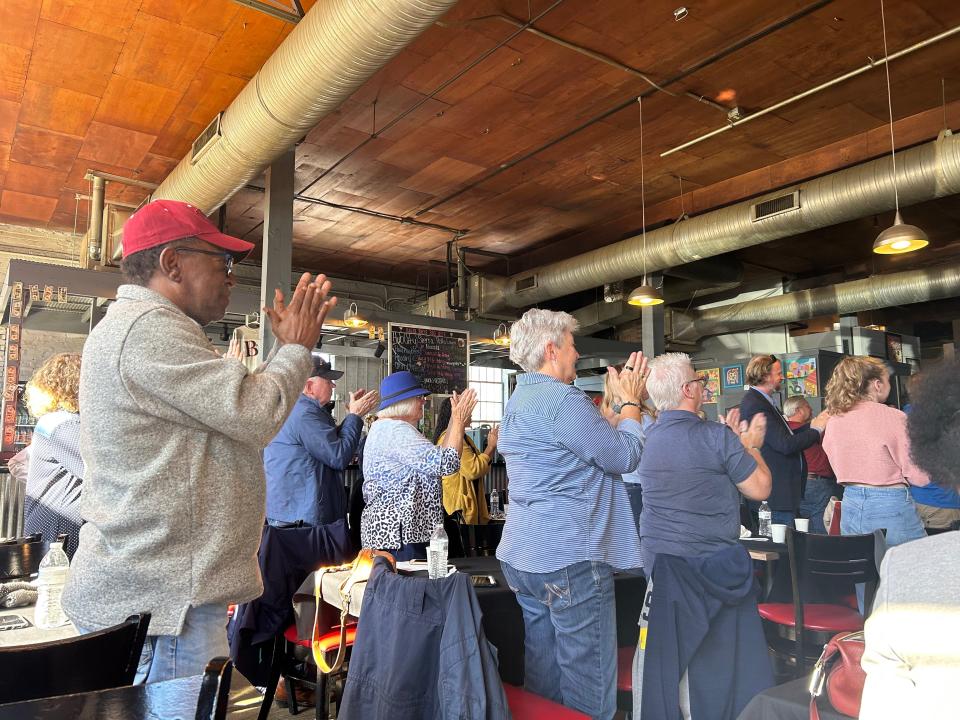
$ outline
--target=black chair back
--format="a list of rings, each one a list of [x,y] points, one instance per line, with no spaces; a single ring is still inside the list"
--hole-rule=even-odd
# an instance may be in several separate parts
[[[490,556],[494,555],[501,539],[504,526],[504,522],[492,522],[485,525],[471,525],[463,524],[459,526],[459,532],[463,547],[464,557],[471,557]]]
[[[40,562],[49,548],[49,544],[42,541],[39,534],[25,538],[19,538],[0,544],[0,582],[4,582],[17,579],[26,578],[38,572]]]
[[[872,605],[879,577],[878,566],[885,544],[884,533],[881,529],[871,534],[859,535],[835,536],[799,532],[787,527],[786,541],[789,552],[795,622],[797,668],[801,671],[805,669],[804,607],[809,588],[816,586],[821,592],[825,587],[835,587],[838,595],[852,590],[858,584],[865,584],[864,609],[867,616]]]
[[[229,701],[229,695],[232,673],[232,664],[228,657],[216,657],[209,661],[205,669],[198,700],[195,720],[225,720]]]
[[[51,642],[0,648],[0,704],[68,694],[87,692],[130,685],[134,680],[149,624],[150,614],[146,613],[129,617],[120,625],[72,638]]]

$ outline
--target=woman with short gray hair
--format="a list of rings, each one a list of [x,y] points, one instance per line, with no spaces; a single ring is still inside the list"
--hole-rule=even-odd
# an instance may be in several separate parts
[[[683,389],[691,364],[689,356],[682,353],[667,353],[657,357],[650,365],[649,375],[646,388],[651,400],[658,412],[669,411],[677,409],[683,399]]]
[[[437,447],[416,429],[422,419],[425,399],[430,393],[411,372],[401,371],[387,376],[380,383],[381,403],[377,411],[378,418],[368,434],[363,453],[363,494],[366,504],[361,517],[361,541],[364,548],[388,550],[398,560],[425,559],[427,543],[435,526],[442,522],[442,477],[458,471],[465,428],[476,403],[476,392],[469,388],[451,398],[452,410],[444,442]]]
[[[572,333],[578,322],[567,313],[536,309],[527,311],[511,328],[511,359],[526,371],[517,377],[517,387],[506,405],[497,447],[505,459],[509,479],[509,512],[497,553],[504,574],[521,607],[525,624],[525,685],[528,690],[590,715],[607,720],[616,713],[616,626],[612,571],[640,566],[640,542],[621,474],[635,470],[642,452],[640,408],[647,362],[639,352],[631,355],[622,372],[609,368],[612,391],[621,401],[616,429],[605,419],[584,392],[571,385],[576,377],[577,353]]]

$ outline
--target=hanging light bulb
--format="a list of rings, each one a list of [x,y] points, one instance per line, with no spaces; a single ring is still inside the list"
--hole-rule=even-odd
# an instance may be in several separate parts
[[[873,252],[877,254],[902,254],[921,249],[929,244],[929,239],[926,233],[919,227],[904,223],[898,210],[895,216],[894,224],[879,234],[873,244]]]
[[[344,323],[347,327],[356,328],[362,327],[368,324],[367,320],[359,314],[357,303],[351,303],[344,315]]]
[[[629,305],[638,306],[649,306],[658,305],[664,303],[664,299],[659,289],[648,284],[645,277],[642,285],[634,289],[630,294],[627,301]]]
[[[644,169],[643,158],[643,129],[642,106],[642,96],[638,96],[637,100],[640,108],[639,122],[640,128],[640,161],[641,183],[642,237],[642,252],[644,269],[642,284],[631,292],[627,301],[629,305],[638,306],[650,306],[662,304],[664,300],[659,290],[648,283],[647,278],[646,233],[645,208]]]
[[[495,331],[493,339],[494,344],[503,347],[510,347],[510,336],[505,323],[500,323]]]
[[[902,254],[922,249],[929,244],[929,238],[923,230],[916,226],[903,223],[900,213],[898,192],[891,89],[889,67],[890,61],[887,46],[884,3],[880,0],[887,92],[892,166],[895,201],[895,217],[894,224],[880,233],[874,241],[872,251],[877,254]]]

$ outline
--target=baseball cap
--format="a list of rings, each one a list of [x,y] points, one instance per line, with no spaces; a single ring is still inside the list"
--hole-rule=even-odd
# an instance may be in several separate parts
[[[172,200],[158,200],[149,203],[135,212],[124,225],[122,241],[123,255],[126,256],[170,242],[190,237],[195,237],[235,254],[240,259],[245,256],[255,247],[252,243],[221,233],[217,228],[197,207],[184,202]]]
[[[309,377],[318,377],[330,380],[335,380],[339,379],[344,375],[343,371],[333,370],[328,362],[322,358],[317,357],[313,357],[313,370]]]

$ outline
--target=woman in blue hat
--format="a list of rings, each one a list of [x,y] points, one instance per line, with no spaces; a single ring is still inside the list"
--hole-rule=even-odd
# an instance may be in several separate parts
[[[366,504],[361,521],[361,540],[364,547],[387,550],[399,560],[426,559],[426,546],[435,525],[442,522],[442,478],[459,470],[464,433],[477,400],[475,390],[468,389],[451,397],[451,415],[443,443],[436,447],[416,429],[423,416],[425,397],[430,393],[411,372],[401,371],[387,376],[380,383],[381,402],[364,448],[363,471],[364,478],[363,493]]]

